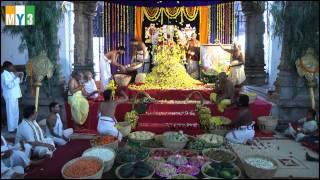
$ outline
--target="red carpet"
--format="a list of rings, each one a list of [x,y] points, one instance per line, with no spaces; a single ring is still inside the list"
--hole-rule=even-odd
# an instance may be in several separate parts
[[[58,148],[54,153],[52,158],[36,166],[30,167],[30,168],[26,173],[25,179],[41,179],[45,178],[45,179],[49,178],[56,179],[62,179],[61,168],[62,170],[63,165],[72,159],[79,157],[80,157],[85,150],[91,147],[90,144],[89,140],[72,140],[66,145]]]

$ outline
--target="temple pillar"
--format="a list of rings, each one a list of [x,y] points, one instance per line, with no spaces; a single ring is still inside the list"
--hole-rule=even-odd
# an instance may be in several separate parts
[[[74,66],[74,70],[79,71],[90,71],[94,74],[93,51],[93,18],[96,14],[97,1],[81,1],[79,2],[75,1],[74,4],[75,21],[74,25],[75,41]]]
[[[264,21],[263,20],[264,4],[265,3],[261,2],[241,1],[242,10],[246,18],[246,29],[245,38],[246,36],[245,62],[246,84],[253,84],[262,85],[267,83],[267,76],[264,67],[265,67],[264,56],[264,50],[263,37],[265,29]]]

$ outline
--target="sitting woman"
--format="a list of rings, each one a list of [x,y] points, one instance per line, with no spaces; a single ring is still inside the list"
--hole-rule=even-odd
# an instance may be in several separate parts
[[[85,72],[84,79],[84,87],[83,92],[84,96],[85,96],[89,99],[96,99],[98,97],[99,93],[99,91],[97,89],[95,82],[92,77],[93,76],[91,72],[90,71],[86,71],[88,72]]]
[[[72,77],[69,82],[68,87],[68,102],[71,108],[72,119],[74,120],[75,125],[83,125],[85,122],[87,118],[89,110],[89,104],[87,99],[83,96],[82,91],[83,87],[80,82],[81,82],[82,78],[82,73],[80,72],[73,72]]]
[[[312,141],[314,138],[315,140],[319,139],[319,136],[316,136],[318,132],[318,125],[316,119],[316,111],[312,109],[309,109],[307,112],[306,117],[303,118],[291,124],[290,122],[289,125],[289,126],[284,132],[285,135],[293,137],[295,140],[296,141],[301,141],[305,139],[308,140]]]
[[[99,112],[99,118],[97,130],[99,134],[106,135],[111,135],[117,137],[120,141],[122,140],[122,136],[121,131],[120,133],[114,125],[118,122],[117,121],[114,115],[115,114],[115,110],[118,104],[126,102],[128,100],[128,96],[122,91],[121,92],[124,98],[114,101],[112,97],[112,89],[108,89],[104,91],[104,97],[105,101],[100,105]]]
[[[7,179],[23,177],[24,173],[24,169],[30,165],[30,158],[31,150],[32,148],[30,144],[21,142],[14,145],[12,145],[8,143],[7,142],[3,136],[1,136],[1,179]]]
[[[239,110],[237,116],[237,117],[230,125],[237,128],[226,134],[226,139],[234,143],[245,144],[250,144],[252,141],[255,135],[254,125],[253,118],[251,111],[249,107],[249,97],[246,95],[240,95],[238,104]]]
[[[22,121],[19,125],[17,131],[15,142],[18,143],[22,141],[26,142],[30,144],[34,147],[34,152],[30,155],[40,158],[47,158],[52,157],[53,151],[55,150],[55,146],[53,141],[52,138],[44,138],[44,135],[42,130],[36,121],[37,113],[34,106],[27,106],[24,110],[23,115],[24,119]]]
[[[51,102],[53,103],[50,103],[49,108],[50,114],[46,122],[47,126],[46,131],[46,136],[49,137],[53,138],[54,143],[59,146],[65,145],[69,140],[70,136],[73,134],[73,130],[74,129],[70,128],[64,130],[63,128],[63,124],[61,118],[59,114],[60,108],[59,104],[55,102]]]

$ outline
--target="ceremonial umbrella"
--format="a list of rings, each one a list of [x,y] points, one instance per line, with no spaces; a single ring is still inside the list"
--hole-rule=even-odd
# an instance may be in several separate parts
[[[52,77],[54,69],[54,65],[51,62],[47,56],[47,52],[43,51],[39,55],[31,59],[27,62],[27,74],[32,77],[35,81],[36,90],[35,103],[35,108],[37,113],[38,111],[38,106],[39,94],[40,86],[42,85],[41,81],[46,77],[49,79]]]
[[[311,103],[313,109],[315,109],[315,100],[314,89],[312,88],[316,87],[316,80],[315,82],[316,76],[319,76],[319,61],[317,57],[315,56],[314,51],[313,49],[309,48],[308,48],[305,55],[304,55],[296,61],[296,63],[297,71],[300,77],[305,77],[307,80],[310,93]]]

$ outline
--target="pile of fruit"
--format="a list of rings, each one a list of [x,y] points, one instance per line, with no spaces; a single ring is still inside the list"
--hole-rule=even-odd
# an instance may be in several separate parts
[[[173,152],[167,149],[155,149],[151,152],[151,156],[155,156],[158,157],[156,156],[160,157],[167,158],[172,155],[173,155]]]
[[[189,159],[189,164],[194,166],[201,167],[206,163],[210,161],[209,160],[207,157],[201,156],[194,156]]]
[[[145,163],[141,161],[140,161],[136,163],[129,163],[124,165],[118,170],[118,174],[123,178],[144,178],[149,176],[154,172],[154,168]]]
[[[63,173],[66,177],[75,178],[81,178],[94,175],[95,174],[102,168],[102,164],[98,161],[94,159],[80,159],[74,162],[63,171]]]
[[[99,146],[109,144],[113,142],[117,141],[117,137],[116,137],[109,135],[105,135],[103,136],[97,136],[95,139],[91,140],[91,145],[94,146]]]
[[[183,142],[188,140],[188,137],[184,135],[182,131],[178,131],[180,132],[171,132],[165,135],[166,140],[176,142]]]
[[[186,165],[188,162],[187,158],[183,156],[179,155],[171,155],[173,156],[169,156],[167,160],[167,164],[168,163],[172,165],[177,166]]]
[[[163,163],[159,165],[156,169],[156,174],[161,177],[166,178],[170,177],[171,176],[176,175],[176,168],[173,166],[169,164]]]
[[[147,158],[149,154],[149,150],[145,148],[122,148],[118,150],[117,155],[117,161],[120,163],[134,162],[146,159]]]
[[[196,139],[196,140],[189,141],[187,144],[187,149],[191,149],[200,151],[207,148],[213,148],[218,146],[213,144],[208,143],[204,140],[200,139]]]
[[[213,162],[211,163],[209,165],[209,163],[203,166],[203,173],[204,173],[208,176],[215,178],[231,179],[234,178],[238,177],[240,174],[239,170],[231,163],[217,163]]]
[[[124,119],[130,123],[133,130],[137,125],[138,120],[139,116],[138,118],[138,113],[136,111],[132,110],[132,111],[126,113]]]
[[[231,162],[235,161],[236,157],[233,153],[225,150],[219,149],[205,149],[207,150],[203,150],[203,155],[216,162]]]
[[[184,165],[179,167],[178,166],[177,173],[180,174],[186,174],[194,176],[197,176],[199,174],[200,170],[197,166],[188,165]]]
[[[201,127],[205,129],[209,129],[210,127],[211,110],[207,107],[203,105],[199,104],[197,104],[196,107],[196,111],[199,115],[200,123]]]
[[[129,134],[129,139],[136,140],[150,140],[154,138],[155,134],[151,132],[145,131],[135,131],[137,132],[133,132]]]
[[[201,134],[203,135],[199,135],[198,138],[203,140],[210,144],[212,144],[218,146],[222,145],[224,141],[224,137],[219,135],[213,134]]]
[[[190,150],[189,150],[183,149],[185,150],[181,150],[176,153],[176,154],[180,154],[178,155],[184,156],[188,158],[195,156],[199,155],[198,154],[197,152]]]
[[[148,158],[147,163],[151,166],[155,168],[159,166],[161,163],[165,163],[166,161],[163,157],[159,156],[152,156]]]

